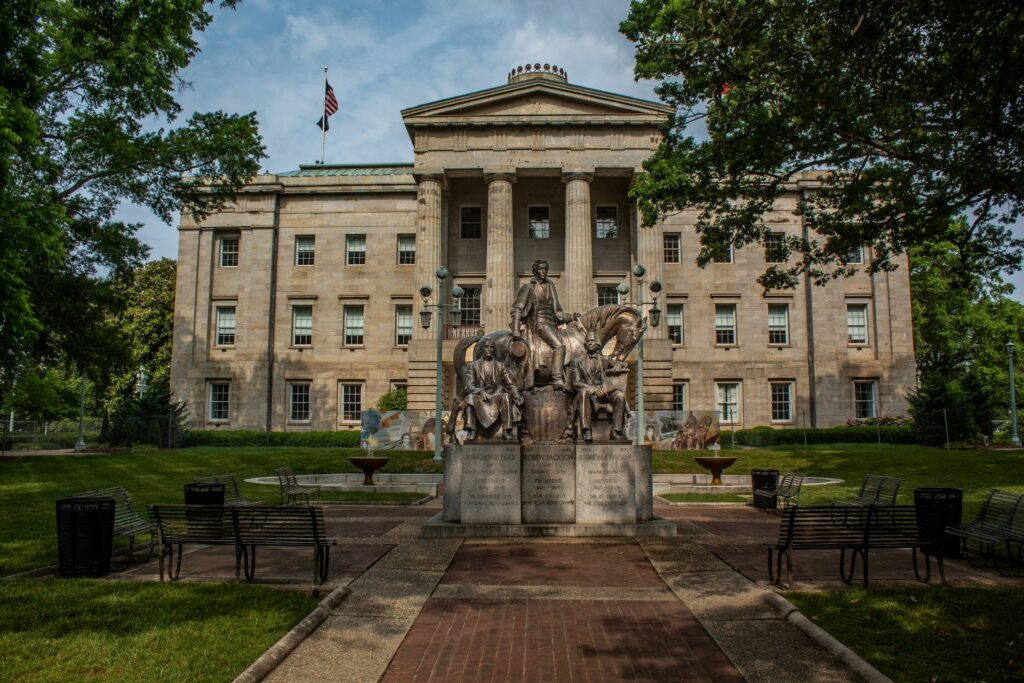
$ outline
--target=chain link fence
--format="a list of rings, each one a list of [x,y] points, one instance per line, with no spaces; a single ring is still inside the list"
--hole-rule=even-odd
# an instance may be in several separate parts
[[[3,419],[0,423],[0,451],[59,449],[72,448],[79,439],[79,420],[31,421]],[[103,422],[98,419],[89,419],[84,422],[85,439],[86,443],[97,441]]]

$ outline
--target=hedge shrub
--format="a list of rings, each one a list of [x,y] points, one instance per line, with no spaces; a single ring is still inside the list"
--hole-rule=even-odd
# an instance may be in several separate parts
[[[791,429],[774,429],[767,427],[739,430],[735,432],[723,431],[718,441],[727,449],[730,445],[730,434],[734,434],[735,445],[754,446],[797,445],[805,443],[805,432],[807,444],[851,443],[875,443],[880,439],[883,443],[898,444],[910,444],[917,443],[915,432],[911,426],[843,426],[827,428]]]
[[[229,431],[213,430],[190,430],[182,439],[182,445],[186,447],[206,446],[221,447],[263,447],[267,446],[278,447],[359,447],[361,433],[357,430],[349,430],[325,432],[269,432],[234,430]]]

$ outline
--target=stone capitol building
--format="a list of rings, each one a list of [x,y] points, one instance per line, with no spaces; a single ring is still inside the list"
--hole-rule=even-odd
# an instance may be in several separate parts
[[[835,426],[851,419],[907,413],[906,392],[916,385],[907,258],[895,272],[857,275],[819,287],[805,281],[793,290],[765,292],[755,280],[767,265],[763,247],[734,249],[702,270],[697,264],[696,212],[682,212],[644,229],[628,192],[645,159],[657,149],[668,106],[572,84],[563,69],[542,63],[513,69],[504,85],[405,109],[401,113],[414,150],[413,163],[302,166],[296,171],[256,176],[230,207],[198,224],[181,216],[171,384],[175,400],[188,402],[191,428],[303,431],[359,428],[360,413],[393,387],[407,387],[410,410],[434,410],[437,325],[419,326],[420,285],[433,286],[432,304],[457,284],[464,290],[459,323],[444,325],[445,407],[451,404],[454,371],[451,354],[460,339],[506,328],[518,285],[529,281],[534,260],[546,259],[566,312],[583,312],[599,304],[632,303],[637,288],[629,273],[636,264],[645,266],[644,297],[650,302],[649,282],[660,281],[661,322],[644,336],[645,410],[718,411],[721,428]],[[767,220],[775,234],[806,234],[800,217],[792,213],[801,195],[816,191],[816,175],[808,173],[791,183]],[[451,272],[440,291],[434,273],[441,265]],[[866,248],[851,255],[851,263],[867,263]],[[632,288],[624,297],[615,288],[622,282]]]

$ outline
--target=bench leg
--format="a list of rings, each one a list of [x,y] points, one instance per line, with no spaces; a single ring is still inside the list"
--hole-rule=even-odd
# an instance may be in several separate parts
[[[922,548],[914,547],[912,553],[912,560],[915,576],[919,581],[928,582],[931,576],[931,560],[930,553]],[[919,550],[924,557],[925,571],[925,575],[922,579],[918,564],[918,556]]]
[[[256,565],[255,555],[256,545],[252,545],[248,547],[248,553],[243,547],[245,577],[247,582],[252,582],[254,578]]]
[[[160,582],[162,583],[164,579],[165,558],[170,550],[170,547],[165,545],[166,546],[162,547],[159,559],[159,566]]]
[[[768,547],[768,570],[770,582],[774,584],[775,582],[775,577],[773,573],[773,549]]]
[[[840,558],[840,571],[842,580],[848,584],[852,583],[856,569],[856,560],[858,554],[863,554],[861,549],[857,548],[842,548]],[[849,573],[846,570],[846,552],[850,550]],[[866,567],[867,559],[865,554],[864,558],[865,570],[865,578],[866,576]]]
[[[242,556],[244,552],[244,546],[236,543],[235,550],[236,559],[235,568],[235,581],[237,584],[240,580],[240,576],[242,560]]]

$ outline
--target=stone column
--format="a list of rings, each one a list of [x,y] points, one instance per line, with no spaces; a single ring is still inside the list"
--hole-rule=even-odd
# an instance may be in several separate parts
[[[642,219],[636,204],[630,203],[630,229],[635,236],[635,252],[631,261],[633,265],[640,264],[644,266],[647,272],[645,277],[643,286],[645,290],[643,294],[644,301],[652,301],[652,295],[648,286],[657,279],[665,286],[663,262],[662,228],[660,224],[647,227],[642,226]],[[666,312],[666,293],[664,288],[659,297],[658,305],[662,312],[662,322],[657,328],[649,327],[645,337],[649,339],[667,339]],[[645,313],[649,312],[650,308],[645,306]]]
[[[516,276],[514,264],[512,183],[515,176],[505,173],[485,174],[488,190],[486,257],[486,278],[483,296],[484,309],[482,319],[483,325],[487,333],[508,328],[510,309],[516,293]]]
[[[435,289],[429,303],[436,303],[438,299],[437,282],[434,273],[441,264],[442,226],[442,191],[443,177],[439,174],[425,174],[416,176],[418,183],[416,229],[416,289],[425,284]],[[418,315],[422,299],[417,293],[415,297],[414,332],[414,339],[436,340],[436,320],[432,320],[431,329],[420,328]],[[437,309],[432,309],[434,316],[438,316]]]
[[[593,174],[577,172],[565,174],[566,192],[565,270],[559,289],[562,306],[567,313],[576,312],[582,313],[596,306],[596,289],[593,278],[592,231],[590,187]]]

